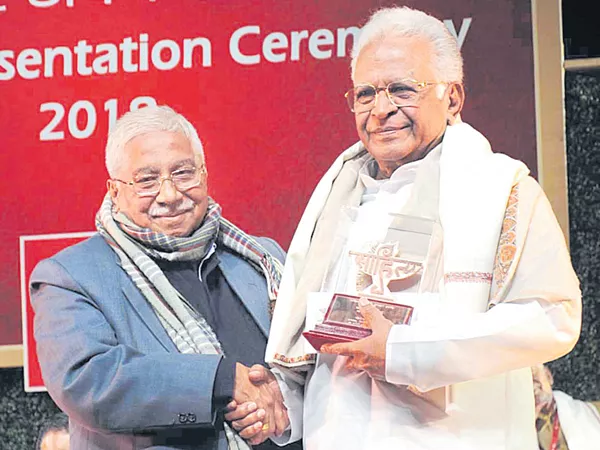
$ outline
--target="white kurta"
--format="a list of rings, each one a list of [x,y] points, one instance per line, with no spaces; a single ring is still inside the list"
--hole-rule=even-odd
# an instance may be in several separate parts
[[[540,190],[522,259],[507,300],[484,313],[452,316],[452,311],[440,312],[439,297],[433,294],[421,300],[428,307],[420,309],[417,301],[415,315],[410,326],[397,325],[392,328],[387,343],[386,377],[389,383],[372,380],[366,373],[348,373],[344,368],[345,357],[319,355],[313,372],[306,385],[304,407],[304,445],[307,450],[344,449],[382,449],[537,450],[534,425],[533,394],[529,369],[517,369],[560,356],[574,341],[579,331],[579,310],[569,302],[579,298],[578,282],[573,272],[563,238],[547,201]],[[351,246],[359,245],[361,235],[372,240],[387,228],[385,218],[388,212],[397,212],[408,199],[419,161],[398,168],[389,180],[372,180],[363,168],[360,175],[366,188],[350,238]],[[409,391],[406,386],[413,385],[424,391],[440,388],[442,397],[447,392],[452,401],[453,386],[468,381],[469,389],[464,392],[477,398],[461,398],[460,407],[450,402],[445,408]],[[313,294],[309,300],[309,309],[330,299],[326,294]],[[530,422],[514,428],[515,416]],[[530,179],[524,187],[540,188]],[[307,321],[307,328],[311,327],[313,318]]]
[[[537,450],[531,366],[561,357],[574,346],[580,331],[581,303],[579,287],[561,231],[545,195],[522,163],[500,154],[493,154],[486,138],[467,124],[461,123],[446,128],[440,154],[434,151],[413,166],[405,164],[387,181],[367,180],[363,169],[361,183],[357,183],[361,165],[369,158],[359,142],[341,154],[318,184],[301,219],[289,249],[266,352],[267,362],[289,369],[308,369],[304,408],[304,440],[307,450],[336,449],[382,449]],[[311,365],[313,353],[298,332],[312,328],[310,311],[318,310],[320,283],[331,258],[328,253],[343,205],[357,205],[360,211],[354,236],[373,240],[391,204],[396,213],[406,201],[405,214],[439,218],[443,231],[443,280],[438,285],[440,290],[418,298],[414,303],[417,308],[412,324],[392,326],[386,345],[386,382],[373,381],[366,373],[345,373],[342,357],[319,355],[315,366]],[[294,407],[290,409],[293,430],[301,424]],[[417,396],[408,386],[428,393]],[[410,171],[418,166],[416,177]]]

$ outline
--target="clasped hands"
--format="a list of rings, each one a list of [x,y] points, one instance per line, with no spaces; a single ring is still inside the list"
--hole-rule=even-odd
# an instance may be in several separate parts
[[[247,440],[252,445],[256,445],[273,436],[281,436],[289,425],[289,418],[277,380],[271,371],[260,365],[255,365],[249,368],[237,362],[233,400],[227,406],[225,418],[239,434],[242,438]]]
[[[252,445],[257,445],[273,435],[280,437],[289,425],[289,418],[277,380],[270,370],[260,365],[255,365],[250,368],[238,363],[236,367],[236,377],[233,400],[227,407],[225,419],[231,422],[233,428]],[[347,356],[346,369],[352,371],[365,371],[374,379],[385,380],[385,367],[387,338],[393,323],[384,317],[382,313],[366,299],[361,298],[359,302],[360,312],[364,319],[365,326],[372,329],[372,334],[366,338],[348,343],[324,344],[319,352]]]

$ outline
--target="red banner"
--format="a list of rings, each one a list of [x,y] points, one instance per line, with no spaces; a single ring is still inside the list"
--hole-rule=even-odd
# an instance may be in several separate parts
[[[210,194],[222,205],[225,216],[251,233],[272,236],[286,247],[313,187],[337,154],[357,140],[353,118],[342,97],[350,86],[349,55],[360,26],[374,8],[394,2],[333,0],[312,1],[188,0],[32,0],[16,2],[0,1],[0,183],[4,193],[0,229],[0,345],[18,344],[22,341],[19,299],[19,236],[93,231],[93,219],[105,191],[104,145],[109,128],[120,114],[150,103],[167,104],[184,114],[197,128],[206,149]],[[442,18],[458,40],[465,56],[467,101],[462,118],[482,131],[491,141],[494,149],[524,160],[534,171],[536,166],[533,61],[530,1],[482,2],[471,0],[413,0],[404,2]],[[47,256],[67,241],[39,241],[36,245],[49,245],[37,254]],[[26,264],[24,287],[32,266]]]

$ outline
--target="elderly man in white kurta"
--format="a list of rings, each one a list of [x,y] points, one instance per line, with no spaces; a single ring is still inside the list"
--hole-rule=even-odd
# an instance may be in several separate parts
[[[439,20],[410,8],[394,8],[377,11],[364,27],[352,53],[353,87],[347,95],[361,141],[342,153],[316,187],[291,243],[267,348],[267,361],[305,376],[304,441],[306,449],[378,449],[537,450],[531,366],[560,357],[572,349],[580,333],[580,292],[563,236],[544,193],[521,162],[493,152],[486,138],[459,118],[464,100],[462,60],[456,41]],[[311,328],[319,311],[332,297],[322,284],[327,272],[344,256],[333,246],[345,209],[354,208],[358,217],[347,233],[352,246],[386,233],[388,212],[426,218],[440,224],[443,239],[438,251],[442,267],[430,293],[412,295],[413,319],[409,325],[393,325],[369,302],[361,301],[361,312],[374,334],[352,343],[327,344],[315,351],[300,333]],[[351,274],[342,275],[352,287]]]

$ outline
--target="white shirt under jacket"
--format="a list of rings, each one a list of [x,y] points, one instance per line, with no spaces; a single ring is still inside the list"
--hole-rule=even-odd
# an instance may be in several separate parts
[[[411,325],[397,325],[392,328],[387,343],[386,382],[373,381],[366,373],[348,373],[344,368],[345,357],[319,354],[314,370],[307,381],[304,395],[303,434],[305,450],[397,449],[402,450],[536,450],[534,422],[515,425],[526,427],[527,441],[514,444],[514,417],[533,417],[533,392],[531,382],[523,383],[523,370],[534,364],[556,358],[570,349],[578,336],[580,324],[579,289],[562,234],[546,198],[540,190],[523,255],[506,302],[497,305],[486,313],[452,318],[435,315],[437,294],[419,299]],[[400,166],[388,180],[375,180],[369,174],[369,161],[359,173],[366,188],[358,212],[358,217],[350,233],[349,246],[356,248],[362,238],[372,240],[387,229],[388,211],[396,211],[409,199],[419,161]],[[475,407],[454,411],[451,400],[445,408],[406,389],[409,385],[442,395],[450,393],[453,385],[465,382],[476,386],[478,379],[493,380],[495,375],[505,372],[512,373],[523,367],[520,378],[503,375],[501,389],[479,389],[486,394],[469,400]],[[312,328],[311,308],[325,308],[331,296],[325,293],[314,293],[309,299],[306,329]],[[286,399],[289,409],[293,435],[297,436],[301,422],[297,400]],[[515,399],[524,398],[521,406]],[[532,186],[538,185],[529,178]]]

